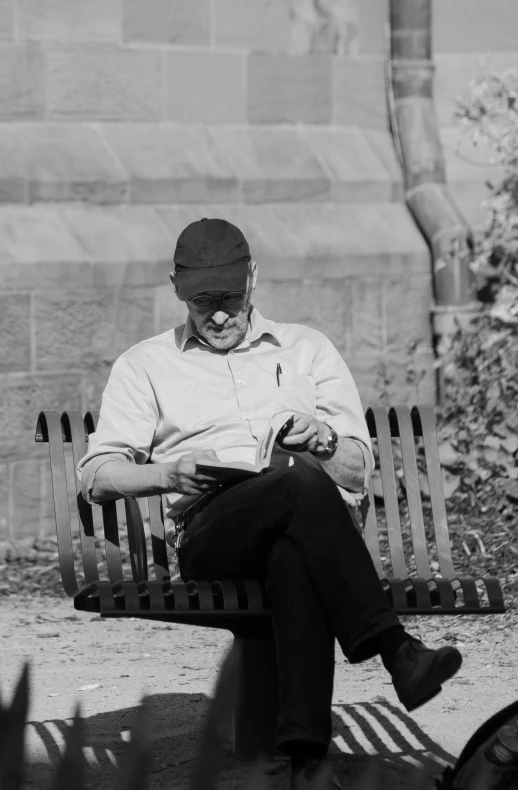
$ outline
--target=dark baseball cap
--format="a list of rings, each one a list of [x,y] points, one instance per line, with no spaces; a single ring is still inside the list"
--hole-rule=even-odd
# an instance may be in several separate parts
[[[178,294],[182,299],[203,291],[214,290],[239,291],[247,287],[248,263],[251,258],[248,244],[242,232],[236,226],[225,220],[204,218],[188,225],[179,236],[174,256],[175,270]]]

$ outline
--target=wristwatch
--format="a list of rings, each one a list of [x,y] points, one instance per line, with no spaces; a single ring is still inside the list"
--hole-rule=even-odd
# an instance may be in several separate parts
[[[325,424],[329,431],[329,435],[328,436],[323,450],[319,451],[311,451],[312,454],[316,456],[333,455],[337,448],[338,442],[338,436],[335,430],[329,425]]]

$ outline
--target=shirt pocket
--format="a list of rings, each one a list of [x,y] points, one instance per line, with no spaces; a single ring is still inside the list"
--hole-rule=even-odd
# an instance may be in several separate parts
[[[285,373],[279,375],[279,386],[273,387],[271,394],[277,405],[276,411],[283,410],[287,410],[307,413],[312,415],[316,415],[316,386],[314,380],[311,376],[302,374],[291,374]]]
[[[279,376],[279,387],[281,388],[297,386],[314,386],[314,381],[311,376],[304,374],[300,374],[280,373]]]

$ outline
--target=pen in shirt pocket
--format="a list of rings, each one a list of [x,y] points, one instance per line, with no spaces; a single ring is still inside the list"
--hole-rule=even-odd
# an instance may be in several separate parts
[[[280,363],[277,363],[276,370],[276,372],[277,386],[280,387],[280,377],[282,374],[282,369]]]

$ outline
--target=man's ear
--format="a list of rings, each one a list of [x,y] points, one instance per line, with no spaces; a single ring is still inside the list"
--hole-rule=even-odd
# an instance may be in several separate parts
[[[173,286],[176,295],[178,296],[178,288],[175,274],[176,273],[173,272],[169,273],[169,277],[170,281]]]
[[[258,266],[256,261],[250,261],[250,283],[251,291],[255,290],[257,279],[257,274]]]

